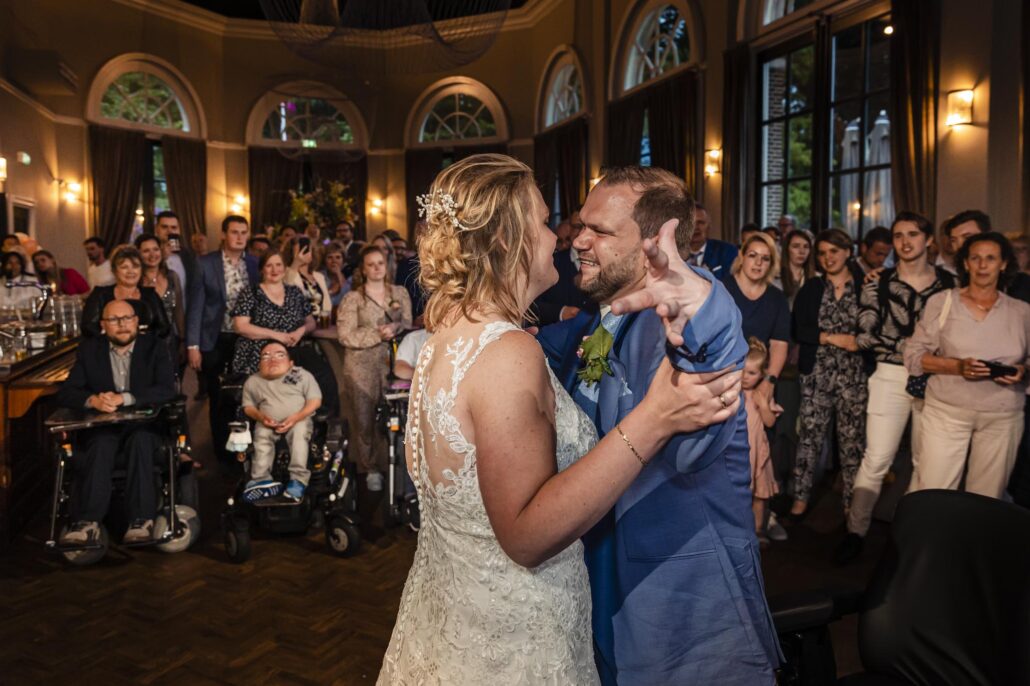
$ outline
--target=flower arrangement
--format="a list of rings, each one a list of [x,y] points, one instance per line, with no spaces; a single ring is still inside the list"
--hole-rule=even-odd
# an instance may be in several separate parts
[[[354,208],[355,198],[350,194],[348,185],[338,181],[329,181],[306,193],[290,190],[291,206],[290,222],[304,221],[319,226],[334,226],[341,221],[354,222],[357,218]]]

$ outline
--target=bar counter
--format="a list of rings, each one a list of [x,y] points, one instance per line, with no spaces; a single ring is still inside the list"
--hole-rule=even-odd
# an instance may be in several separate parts
[[[23,529],[26,523],[41,510],[52,495],[53,469],[49,440],[44,425],[45,418],[56,408],[52,396],[67,376],[74,363],[78,338],[52,344],[40,350],[30,350],[27,358],[13,362],[0,362],[0,504],[0,550],[6,548],[13,536]]]

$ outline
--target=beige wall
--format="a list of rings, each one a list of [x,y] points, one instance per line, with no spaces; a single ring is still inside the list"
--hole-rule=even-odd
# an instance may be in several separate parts
[[[256,101],[276,85],[301,79],[326,82],[347,94],[362,114],[370,134],[369,197],[384,199],[384,213],[367,218],[371,235],[389,227],[407,232],[403,153],[409,116],[420,94],[444,76],[461,75],[481,81],[497,95],[508,118],[511,154],[531,162],[541,79],[550,56],[559,45],[574,45],[582,63],[587,90],[592,175],[599,171],[604,149],[604,120],[612,76],[611,69],[637,0],[530,0],[529,6],[550,8],[533,27],[502,31],[493,47],[479,60],[452,72],[391,77],[383,83],[362,84],[362,74],[342,73],[303,61],[284,47],[260,22],[229,22],[240,30],[224,34],[225,21],[203,12],[194,15],[208,22],[208,28],[198,28],[134,4],[135,0],[95,0],[86,4],[56,0],[8,0],[0,8],[0,153],[9,159],[8,194],[35,200],[38,238],[65,264],[85,268],[80,245],[90,228],[88,169],[85,121],[89,88],[104,63],[126,53],[150,53],[174,65],[196,92],[208,143],[208,199],[206,217],[211,245],[218,241],[218,226],[235,194],[247,194],[246,125]],[[941,125],[938,217],[968,207],[986,207],[1005,229],[1018,220],[1020,195],[1018,70],[1011,68],[1018,56],[1019,3],[988,0],[971,5],[960,0],[944,0],[942,91],[976,86],[976,125],[953,130]],[[703,148],[722,148],[723,54],[730,36],[752,33],[747,23],[761,0],[689,0],[704,97],[700,108]],[[79,77],[78,93],[64,96],[34,94],[9,83],[3,61],[9,49],[56,49]],[[694,193],[705,202],[722,236],[732,239],[738,227],[721,227],[721,175],[701,180]],[[71,205],[62,200],[55,178],[85,182],[84,202]],[[31,167],[22,167],[13,160],[20,149],[34,158]],[[161,7],[187,8],[171,0]],[[970,40],[970,36],[992,36],[992,40]]]

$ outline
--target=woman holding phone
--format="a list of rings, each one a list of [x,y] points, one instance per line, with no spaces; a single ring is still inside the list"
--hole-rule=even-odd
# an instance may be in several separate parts
[[[904,347],[905,366],[911,375],[929,374],[922,418],[922,445],[915,459],[911,491],[937,488],[956,489],[966,471],[966,490],[1000,499],[1008,482],[1024,427],[1023,409],[1026,398],[1026,371],[1030,356],[1030,305],[1005,295],[1001,290],[1018,270],[1011,243],[1000,233],[989,232],[970,237],[956,254],[955,262],[961,287],[936,294],[928,300],[915,331]]]
[[[324,276],[319,271],[313,271],[313,248],[310,238],[306,236],[298,236],[288,242],[283,255],[287,269],[285,283],[295,286],[301,289],[312,303],[314,314],[318,318],[320,327],[328,326],[328,322],[331,312],[332,304],[330,292]]]

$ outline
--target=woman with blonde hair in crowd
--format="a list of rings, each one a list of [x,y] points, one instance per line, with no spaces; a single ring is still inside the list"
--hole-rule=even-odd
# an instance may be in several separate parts
[[[345,413],[350,429],[350,454],[357,466],[357,470],[365,479],[368,490],[376,492],[383,489],[383,473],[386,468],[386,444],[375,423],[375,409],[386,389],[390,362],[389,346],[397,335],[410,328],[412,323],[411,302],[405,289],[392,283],[388,278],[387,256],[381,248],[374,244],[361,250],[358,267],[354,272],[352,290],[343,297],[337,312],[338,340],[345,349],[343,368],[345,383]]]
[[[314,247],[309,237],[305,235],[295,237],[288,241],[284,249],[283,258],[287,268],[284,282],[297,287],[301,289],[312,304],[313,312],[317,318],[325,322],[330,317],[332,305],[331,297],[328,286],[323,275],[319,272],[314,270]]]

